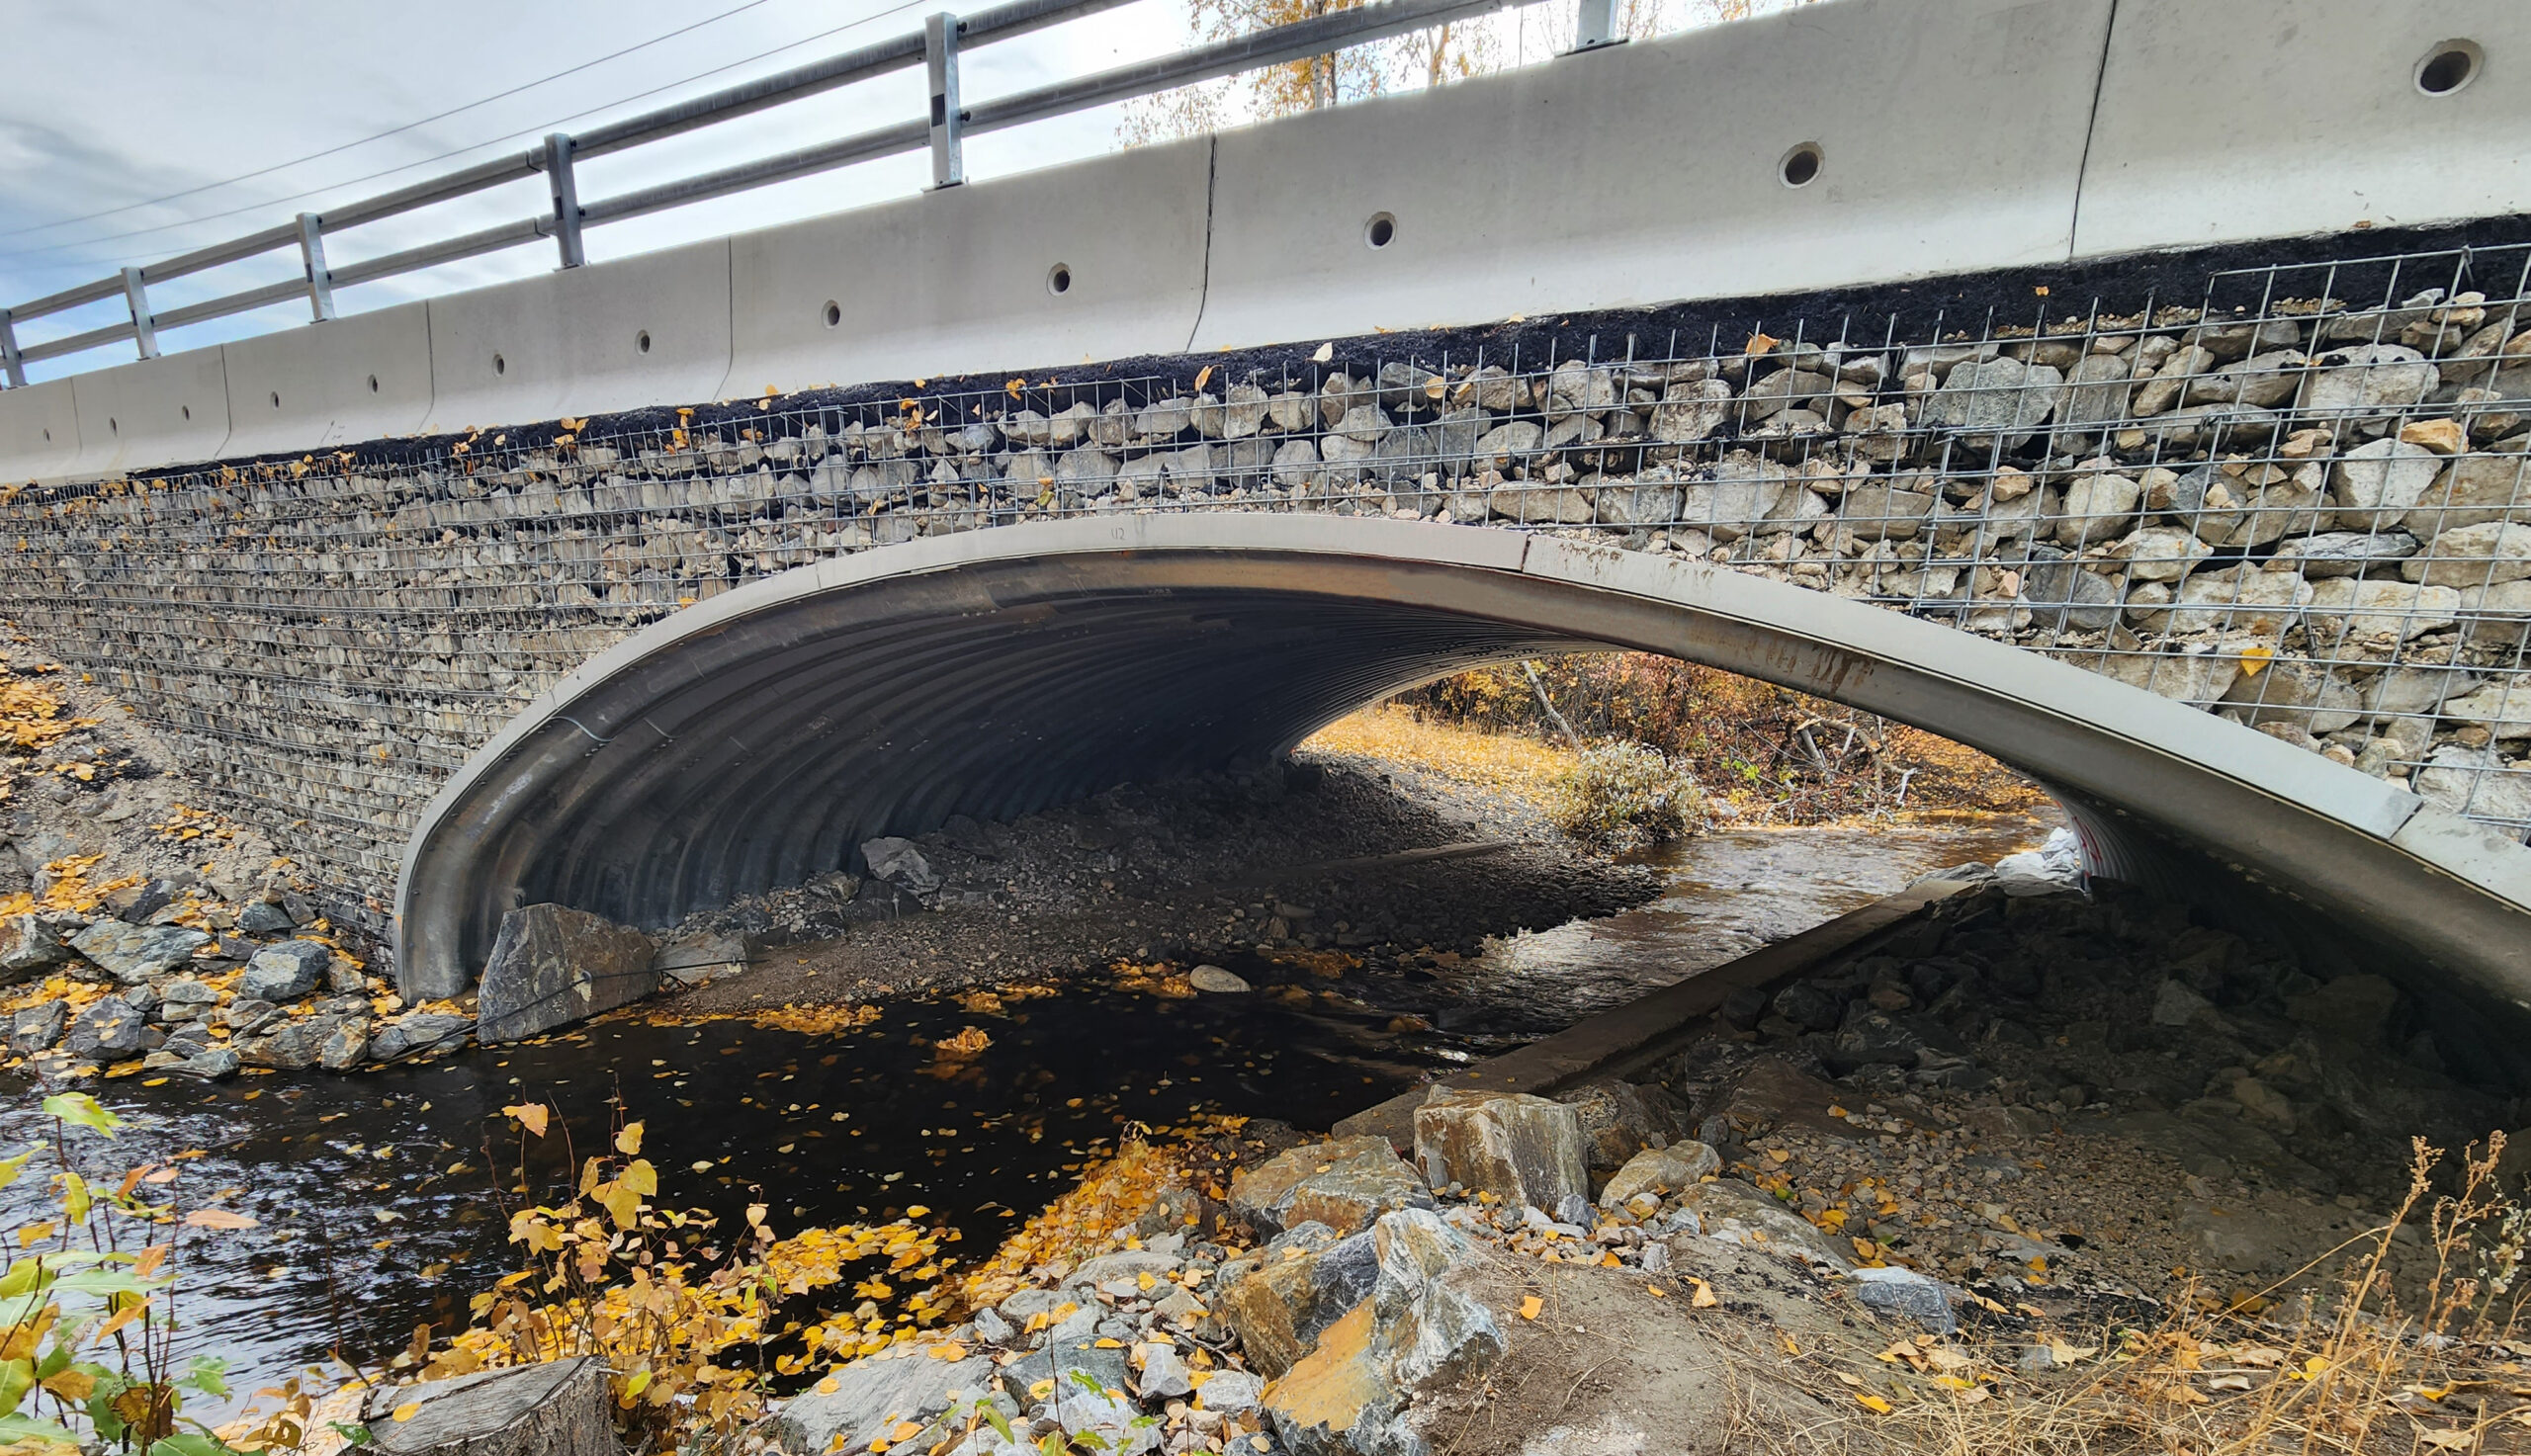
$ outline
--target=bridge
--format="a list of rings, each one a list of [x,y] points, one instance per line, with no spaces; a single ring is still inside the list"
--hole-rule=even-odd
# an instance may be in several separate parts
[[[1615,645],[1664,652],[1778,682],[1964,740],[2041,778],[2081,824],[2092,870],[2373,934],[2472,995],[2531,1005],[2530,508],[2520,484],[2531,450],[2531,171],[2509,140],[2531,117],[2531,17],[2504,3],[2121,0],[1941,5],[1844,0],[1767,21],[1590,49],[1506,75],[1090,162],[0,390],[14,619],[151,722],[224,808],[275,827],[347,917],[389,938],[407,992],[436,997],[468,985],[506,907],[550,899],[646,924],[845,864],[862,838],[1031,811],[1120,782],[1266,762],[1323,723],[1403,686],[1492,659]],[[128,291],[127,340],[155,355],[145,296]],[[2241,85],[2244,56],[2293,86]]]

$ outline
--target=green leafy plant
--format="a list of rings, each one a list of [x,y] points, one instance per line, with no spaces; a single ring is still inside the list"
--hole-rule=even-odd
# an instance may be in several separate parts
[[[1611,848],[1623,849],[1683,836],[1704,818],[1703,797],[1692,773],[1657,750],[1638,744],[1613,742],[1585,750],[1551,789],[1550,815],[1557,827],[1577,838]]]
[[[176,1209],[141,1197],[164,1183],[147,1167],[130,1169],[110,1191],[73,1156],[73,1138],[111,1141],[123,1122],[86,1093],[66,1092],[44,1098],[42,1109],[54,1120],[53,1138],[0,1161],[0,1188],[26,1176],[41,1154],[50,1151],[58,1208],[15,1231],[18,1254],[0,1274],[0,1450],[73,1453],[85,1446],[156,1456],[228,1456],[233,1449],[181,1412],[187,1394],[225,1398],[224,1361],[201,1356],[176,1370],[173,1309]],[[210,1229],[245,1227],[249,1220],[207,1210],[189,1222]]]

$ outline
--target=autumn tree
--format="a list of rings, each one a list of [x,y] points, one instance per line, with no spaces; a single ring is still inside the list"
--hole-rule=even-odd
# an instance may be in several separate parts
[[[1572,46],[1577,21],[1570,0],[1555,0],[1523,17],[1501,11],[1130,102],[1118,137],[1128,146],[1204,133],[1246,122],[1283,117],[1396,91],[1439,86]],[[1195,43],[1213,43],[1358,7],[1367,0],[1182,0]],[[1680,29],[1742,20],[1817,0],[1619,0],[1618,32],[1629,39],[1643,39]]]

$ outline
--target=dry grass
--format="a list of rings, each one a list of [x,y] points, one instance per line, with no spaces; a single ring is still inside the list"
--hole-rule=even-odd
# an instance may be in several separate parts
[[[1302,747],[1374,758],[1415,767],[1459,784],[1520,795],[1545,811],[1551,807],[1553,785],[1569,773],[1578,760],[1577,753],[1527,736],[1422,719],[1414,712],[1391,704],[1363,710],[1328,726],[1303,743]]]
[[[1900,1406],[1871,1427],[1890,1446],[1955,1456],[2087,1456],[2108,1451],[2196,1456],[2404,1456],[2531,1451],[2531,1347],[2518,1340],[2526,1215],[2494,1182],[2504,1138],[2499,1134],[2462,1158],[2453,1192],[2431,1193],[2442,1152],[2417,1143],[2409,1195],[2387,1225],[2329,1255],[2352,1254],[2341,1283],[2325,1296],[2302,1296],[2289,1305],[2184,1300],[2159,1329],[2118,1331],[2099,1355],[2070,1373],[2021,1385],[1968,1383],[1949,1397]],[[2410,1272],[2394,1284],[2392,1251],[2413,1230]]]

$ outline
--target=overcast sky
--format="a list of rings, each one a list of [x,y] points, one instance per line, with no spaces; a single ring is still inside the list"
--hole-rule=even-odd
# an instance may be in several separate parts
[[[357,0],[121,0],[111,5],[0,0],[0,30],[11,49],[10,83],[0,90],[0,306],[386,190],[568,131],[916,29],[940,0],[437,0],[419,5]],[[909,119],[921,111],[921,72],[919,67],[581,165],[578,182],[584,201]],[[927,157],[909,154],[590,230],[586,246],[593,261],[911,194],[928,182]],[[967,54],[963,80],[968,103],[1166,52],[1188,40],[1178,0],[1134,0],[1125,6]],[[333,266],[544,211],[539,176],[347,232],[327,243]],[[976,137],[966,147],[970,178],[987,178],[1113,149],[1118,107]],[[345,291],[337,301],[346,312],[552,269],[554,245],[543,242]],[[298,272],[295,248],[152,288],[155,310],[257,286]],[[304,300],[167,333],[169,352],[306,320]],[[125,316],[119,300],[19,325],[22,344],[114,322]],[[1547,13],[1531,9],[1502,21],[1508,50],[1546,55]],[[30,367],[35,379],[128,359],[129,343]]]

